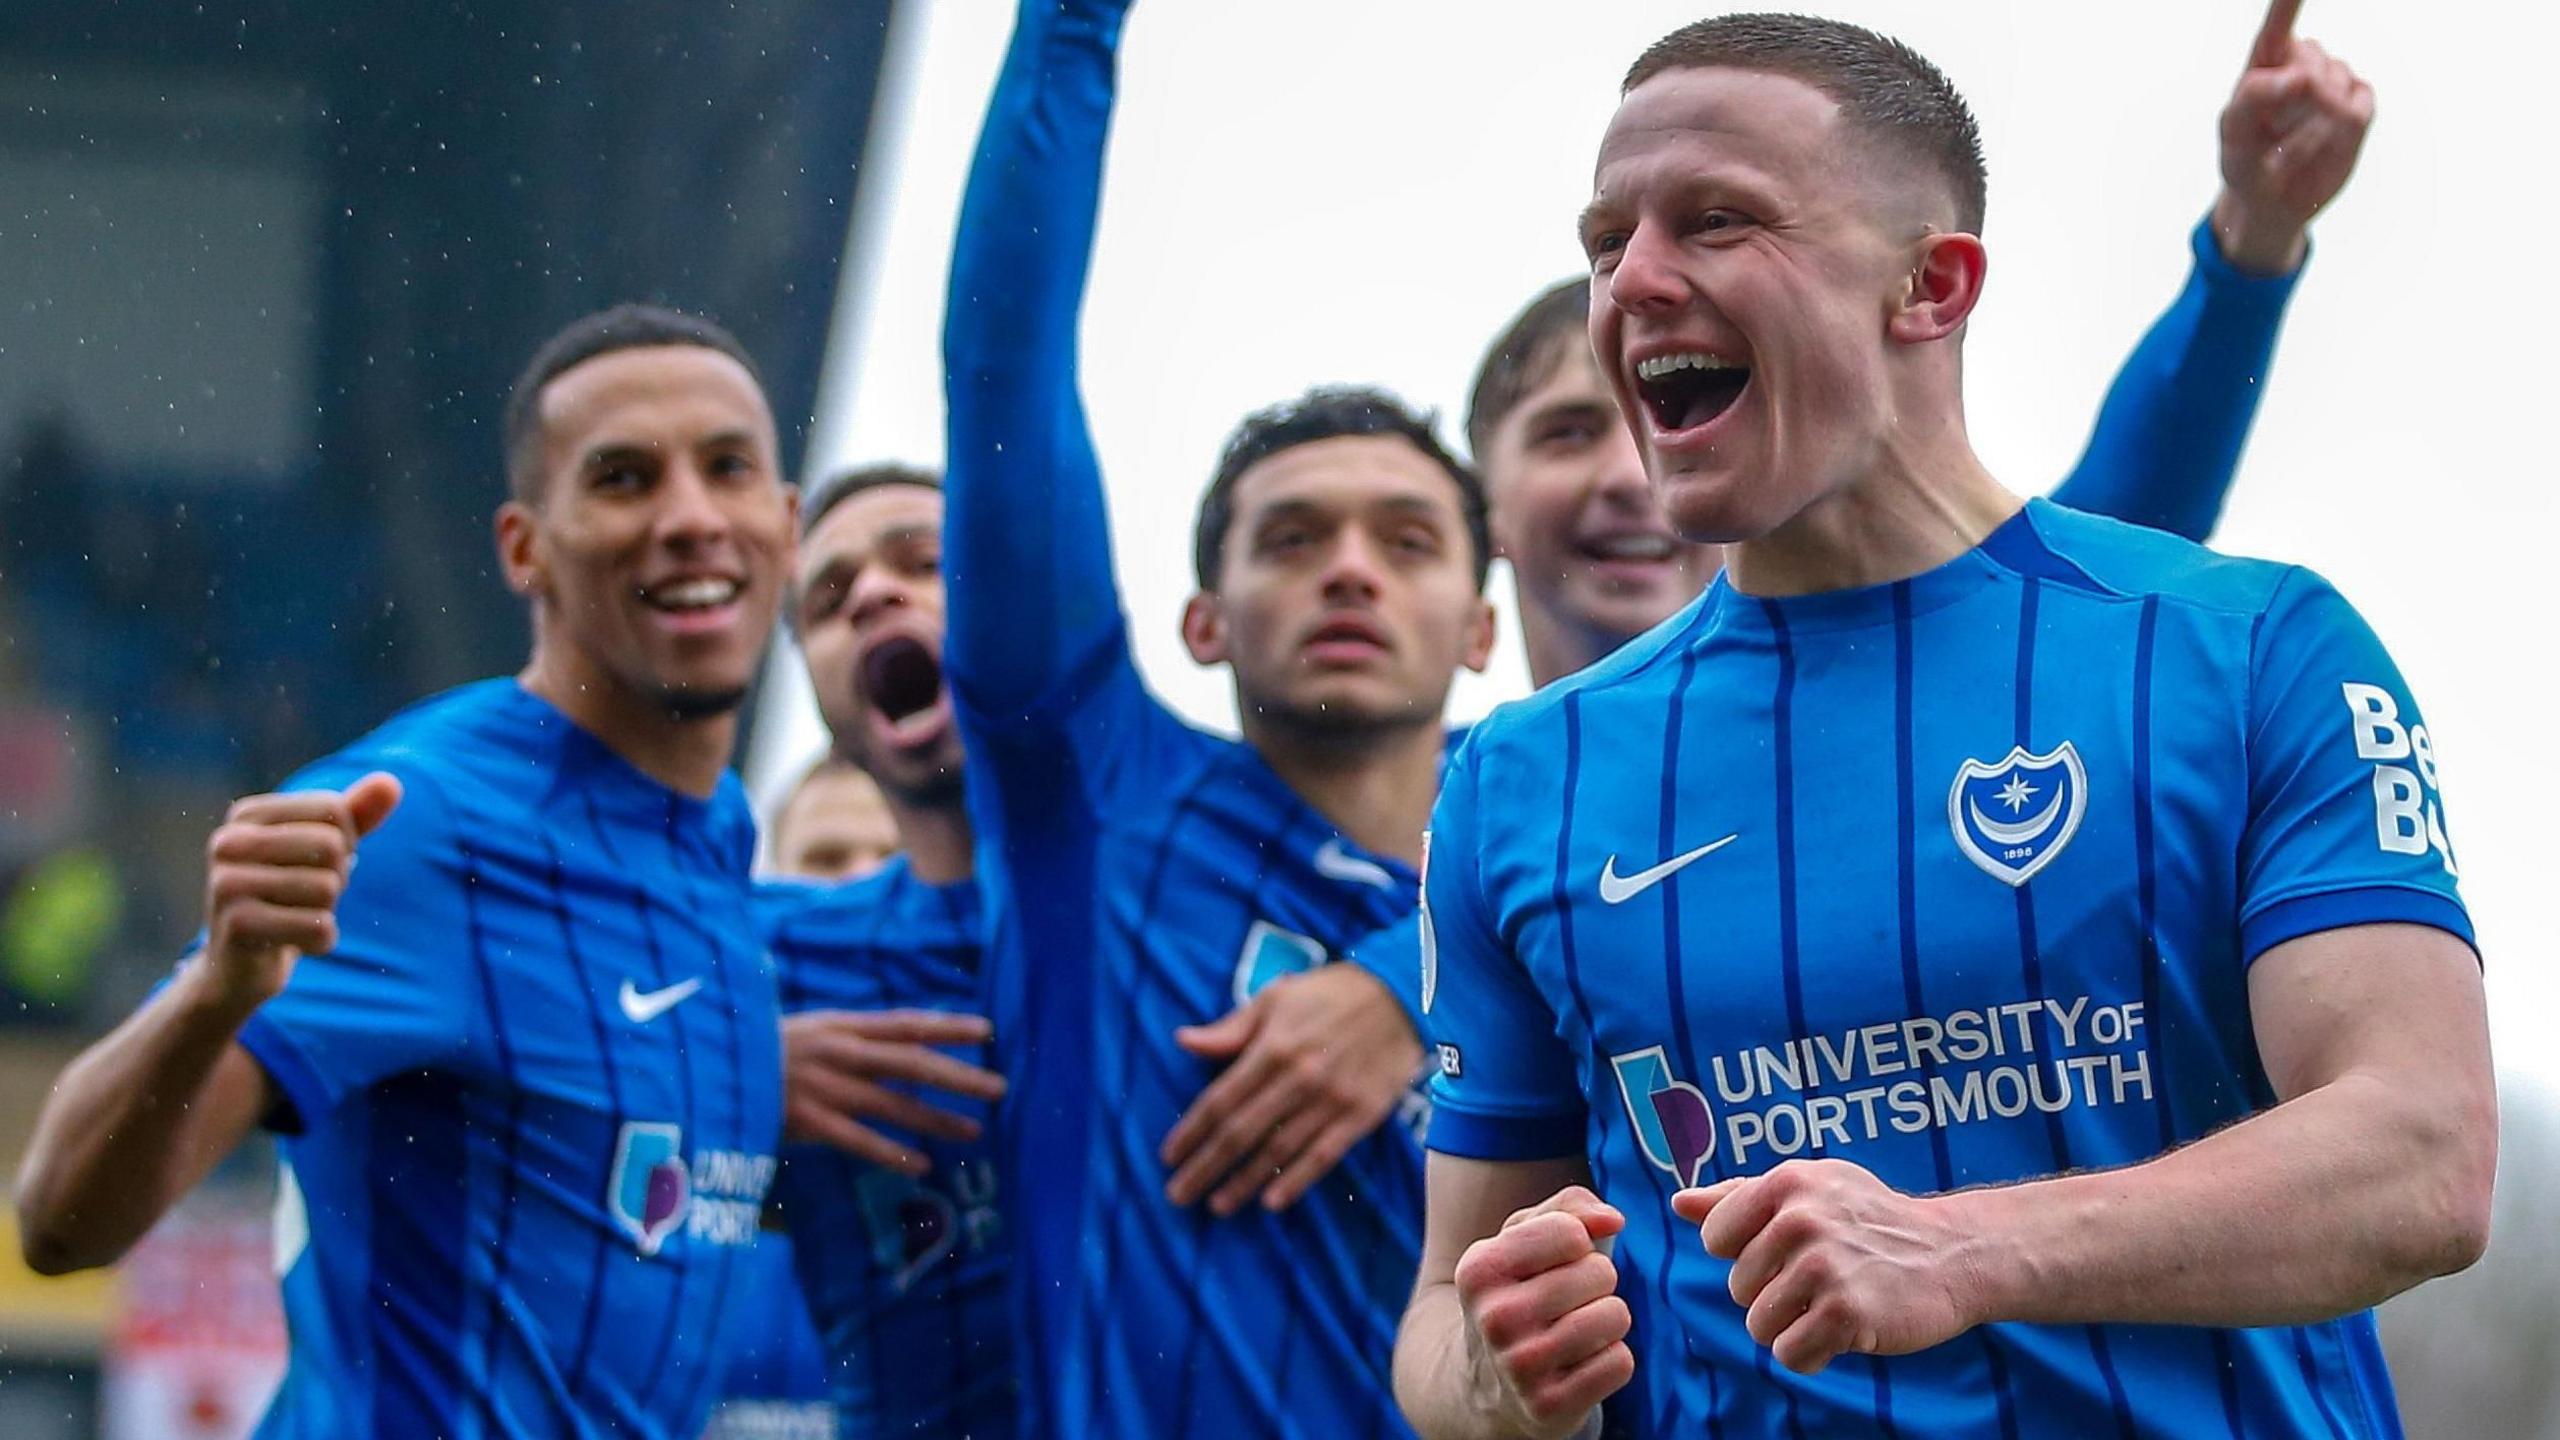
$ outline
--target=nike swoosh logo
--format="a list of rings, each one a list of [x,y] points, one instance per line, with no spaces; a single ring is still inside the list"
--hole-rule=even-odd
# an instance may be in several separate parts
[[[1371,861],[1349,854],[1338,839],[1328,839],[1314,854],[1314,864],[1319,873],[1333,879],[1365,884],[1383,889],[1393,886],[1393,878],[1385,868]]]
[[[644,1024],[660,1016],[700,990],[703,981],[697,977],[659,990],[643,993],[628,979],[623,980],[619,994],[620,1008],[629,1020],[636,1024]]]
[[[1731,843],[1738,838],[1738,833],[1729,835],[1631,875],[1621,876],[1615,872],[1615,854],[1606,861],[1599,882],[1599,894],[1604,903],[1612,905],[1621,904],[1703,857]]]

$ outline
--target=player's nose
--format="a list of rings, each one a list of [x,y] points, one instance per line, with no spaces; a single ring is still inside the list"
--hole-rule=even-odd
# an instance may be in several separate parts
[[[1678,304],[1690,290],[1678,266],[1678,247],[1666,228],[1647,221],[1639,224],[1628,238],[1608,281],[1609,298],[1619,309],[1632,313],[1662,310]]]
[[[854,580],[846,608],[848,620],[858,628],[908,608],[913,604],[913,594],[904,582],[876,565],[860,571]]]
[[[681,461],[671,467],[660,489],[654,528],[660,541],[676,546],[694,546],[726,539],[730,532],[730,515],[716,494],[710,479],[694,462]]]

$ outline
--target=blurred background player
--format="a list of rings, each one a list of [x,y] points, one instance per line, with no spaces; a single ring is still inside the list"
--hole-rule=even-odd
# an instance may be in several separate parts
[[[1010,1099],[998,1112],[998,1155],[1030,1199],[1009,1215],[1029,1350],[1020,1357],[1030,1434],[1067,1436],[1358,1435],[1399,1433],[1384,1369],[1395,1307],[1413,1264],[1420,1166],[1412,1135],[1380,1124],[1407,1096],[1419,1065],[1409,956],[1385,975],[1336,960],[1353,940],[1410,910],[1421,832],[1443,761],[1442,706],[1457,668],[1482,665],[1493,641],[1481,490],[1416,417],[1374,392],[1320,392],[1248,419],[1229,442],[1200,510],[1184,639],[1195,660],[1232,669],[1244,742],[1192,729],[1147,694],[1134,668],[1113,577],[1102,481],[1077,393],[1076,319],[1091,248],[1122,3],[1024,3],[975,158],[956,240],[947,322],[949,678],[966,739],[988,906],[991,1016]]]
[[[728,763],[736,722],[787,580],[797,500],[778,472],[773,421],[747,355],[716,325],[663,310],[624,306],[572,323],[534,355],[509,402],[504,432],[511,495],[496,519],[502,572],[533,608],[533,655],[519,676],[473,684],[418,705],[269,794],[240,801],[211,840],[205,939],[154,999],[66,1070],[32,1138],[16,1191],[29,1263],[48,1274],[112,1262],[249,1130],[262,1122],[284,1137],[278,1244],[294,1357],[262,1436],[696,1436],[718,1389],[746,1290],[737,1283],[771,1174],[780,1118],[779,1012],[748,913],[753,821]]]
[[[1725,577],[1673,626],[1475,730],[1435,815],[1425,973],[1443,1051],[1425,1267],[1399,1353],[1399,1394],[1426,1435],[1565,1435],[1633,1377],[1651,1430],[1774,1436],[1842,1425],[1920,1433],[2397,1433],[2367,1304],[2474,1258],[2484,1238],[2496,1129],[2477,956],[2452,880],[2424,724],[2380,644],[2325,583],[2011,496],[1983,471],[1963,435],[1959,346],[1982,281],[1980,144],[1961,99],[1923,59],[1864,30],[1797,17],[1731,16],[1675,31],[1638,61],[1606,138],[1583,231],[1594,272],[1593,345],[1678,531],[1727,546]],[[2288,176],[2353,159],[2306,105],[2279,149]],[[2313,67],[2342,113],[2369,113],[2370,97],[2340,66]],[[2286,45],[2292,7],[2277,5],[2260,53]],[[1608,1242],[1646,1282],[1621,1299]],[[1630,1308],[1656,1316],[1633,1353]]]
[[[875,466],[836,477],[808,505],[790,613],[831,740],[830,762],[877,782],[901,853],[872,875],[845,884],[761,886],[758,913],[779,968],[783,999],[790,1133],[774,1208],[791,1234],[801,1286],[823,1342],[831,1391],[847,1435],[1001,1440],[1013,1434],[1017,1404],[996,1167],[981,1126],[1004,1084],[981,1065],[989,1028],[977,1014],[982,926],[957,732],[943,685],[942,497],[939,476],[907,467]]]
[[[773,874],[814,882],[836,882],[862,878],[880,869],[899,849],[897,828],[887,802],[874,781],[858,767],[829,752],[810,766],[775,812],[770,837]]]

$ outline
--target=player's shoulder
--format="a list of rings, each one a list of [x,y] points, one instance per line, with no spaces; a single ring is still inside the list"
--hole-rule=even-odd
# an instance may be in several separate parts
[[[1666,690],[1677,683],[1676,660],[1682,649],[1713,623],[1722,588],[1720,581],[1677,613],[1588,667],[1545,685],[1525,698],[1500,705],[1460,734],[1452,731],[1452,748],[1463,756],[1516,746],[1556,746],[1566,709],[1576,701],[1587,706],[1594,698],[1643,697],[1658,688]]]
[[[2289,596],[2311,589],[2326,590],[2326,583],[2300,566],[2250,557],[2228,555],[2170,533],[2036,499],[2029,501],[2023,513],[1986,540],[1982,550],[1996,563],[2016,573],[2093,594],[2129,600],[2148,599],[2240,616],[2261,616]]]
[[[773,878],[757,881],[752,903],[759,927],[770,943],[822,948],[883,947],[939,943],[972,929],[978,911],[974,884],[934,885],[917,877],[906,855],[897,855],[871,874],[850,881],[828,882]]]
[[[343,785],[371,771],[387,771],[401,778],[405,790],[427,802],[481,815],[523,809],[543,787],[525,783],[533,772],[549,773],[559,739],[568,722],[508,677],[469,683],[414,702],[347,746],[305,766],[286,782],[285,789]]]

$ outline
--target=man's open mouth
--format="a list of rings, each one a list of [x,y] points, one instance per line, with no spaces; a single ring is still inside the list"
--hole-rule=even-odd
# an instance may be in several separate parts
[[[942,671],[937,657],[924,643],[910,636],[892,636],[875,645],[863,656],[861,664],[861,689],[872,707],[893,726],[934,706],[944,689]]]
[[[1675,434],[1708,424],[1732,408],[1749,383],[1752,368],[1702,351],[1690,351],[1652,357],[1636,363],[1637,394],[1660,433]]]

